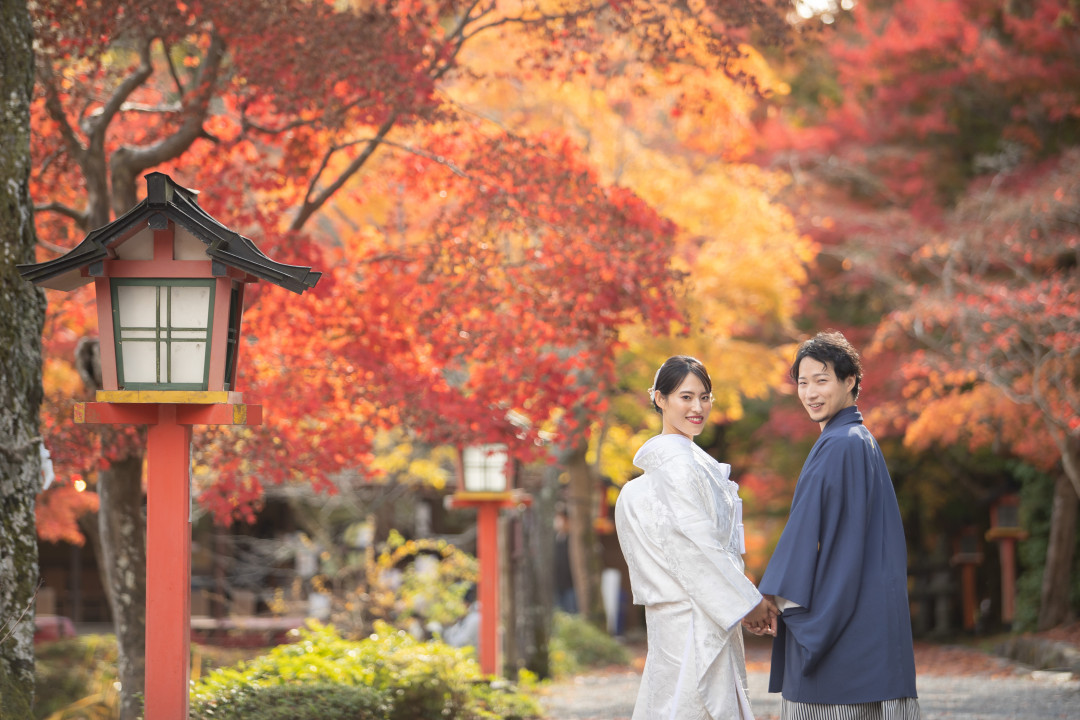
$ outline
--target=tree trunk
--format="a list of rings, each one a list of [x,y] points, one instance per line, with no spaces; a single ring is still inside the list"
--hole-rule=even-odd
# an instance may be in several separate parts
[[[510,565],[512,580],[510,605],[513,611],[506,626],[508,637],[513,634],[515,653],[507,651],[506,676],[513,678],[519,669],[525,668],[544,679],[551,676],[549,649],[554,605],[553,569],[554,565],[554,530],[553,526],[556,491],[558,487],[558,470],[554,465],[540,468],[523,468],[517,473],[519,487],[532,495],[532,504],[513,520],[507,546],[510,550]]]
[[[121,707],[120,720],[136,720],[141,716],[145,661],[145,576],[146,565],[145,516],[143,510],[142,469],[142,454],[111,462],[107,470],[100,473],[97,487],[100,499],[98,520],[103,560],[101,565],[104,583],[107,589],[118,646],[118,676],[121,683]],[[107,440],[110,429],[104,431]]]
[[[0,717],[30,717],[34,691],[34,599],[39,577],[34,500],[40,488],[39,411],[43,395],[41,345],[45,303],[43,293],[18,275],[16,264],[35,262],[35,234],[29,188],[30,166],[30,101],[33,89],[32,27],[26,0],[0,0],[0,96],[4,105],[0,117],[0,259],[0,519]]]
[[[1039,630],[1045,630],[1067,622],[1073,619],[1069,600],[1072,568],[1076,543],[1077,519],[1080,502],[1069,478],[1063,474],[1056,480],[1050,523],[1050,531],[1043,577],[1037,626]]]
[[[593,525],[593,519],[597,506],[597,484],[586,459],[586,446],[582,445],[569,451],[562,459],[569,476],[568,494],[569,524],[569,551],[572,574],[580,611],[591,622],[600,627],[605,627],[605,619],[600,589],[600,553]]]
[[[1056,440],[1062,455],[1062,462],[1066,477],[1070,482],[1076,496],[1080,499],[1080,435],[1072,434],[1059,434],[1051,427],[1051,432]]]

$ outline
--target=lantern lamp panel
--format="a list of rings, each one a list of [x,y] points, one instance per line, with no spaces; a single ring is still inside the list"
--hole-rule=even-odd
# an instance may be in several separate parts
[[[175,340],[169,344],[170,352],[169,361],[170,381],[174,383],[202,383],[204,378],[204,370],[206,362],[206,342],[187,342]]]
[[[124,328],[156,328],[158,324],[156,320],[158,304],[157,299],[158,292],[156,286],[124,285],[117,286],[117,294],[119,313],[119,325]]]
[[[122,343],[121,348],[121,359],[124,370],[124,378],[127,383],[158,383],[157,351],[158,345],[156,341],[141,341],[129,340]]]
[[[162,389],[207,390],[214,295],[214,280],[181,279],[175,280],[113,279],[114,311],[114,336],[116,340],[118,383],[122,389]]]
[[[211,287],[207,286],[175,286],[170,288],[170,326],[174,328],[207,328],[209,324],[209,314]]]
[[[463,455],[463,468],[465,491],[470,492],[505,492],[508,488],[506,472],[507,458],[505,445],[495,444],[465,447]]]

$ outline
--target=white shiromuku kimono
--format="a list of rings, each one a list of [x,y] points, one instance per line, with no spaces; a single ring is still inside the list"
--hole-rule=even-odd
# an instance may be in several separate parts
[[[741,504],[736,483],[729,479],[730,466],[716,461],[683,434],[664,434],[649,439],[636,454],[633,463],[645,473],[624,486],[616,503],[615,516],[619,542],[628,564],[634,603],[646,607],[648,652],[632,720],[748,720],[753,718],[746,695],[745,653],[740,619],[761,602],[762,596],[744,573]]]

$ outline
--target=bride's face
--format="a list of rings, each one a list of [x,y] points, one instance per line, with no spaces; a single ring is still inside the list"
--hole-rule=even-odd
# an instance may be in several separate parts
[[[676,433],[692,438],[702,432],[711,410],[713,400],[710,392],[706,390],[704,383],[693,373],[688,373],[676,390],[666,396],[658,395],[657,402],[663,413],[663,434]]]

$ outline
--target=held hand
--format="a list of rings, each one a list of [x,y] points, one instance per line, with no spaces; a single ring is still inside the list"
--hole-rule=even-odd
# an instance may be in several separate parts
[[[775,604],[768,598],[763,598],[761,602],[743,618],[742,623],[748,631],[756,635],[776,635],[776,618],[778,614]]]
[[[766,633],[775,637],[777,633],[777,620],[780,614],[780,611],[775,603],[775,598],[771,595],[764,596],[764,601],[768,603],[769,609],[769,627]]]

